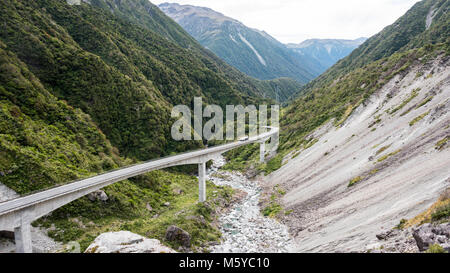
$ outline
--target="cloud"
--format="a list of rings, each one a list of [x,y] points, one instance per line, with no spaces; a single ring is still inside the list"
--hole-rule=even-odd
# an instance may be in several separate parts
[[[386,26],[391,24],[415,4],[418,0],[316,0],[229,0],[225,1],[221,0],[157,0],[150,2],[157,4],[168,2],[208,7],[240,21],[250,27],[265,31],[282,42],[286,43],[290,42],[297,43],[310,38],[334,38],[353,39],[361,37],[369,37],[380,31]]]

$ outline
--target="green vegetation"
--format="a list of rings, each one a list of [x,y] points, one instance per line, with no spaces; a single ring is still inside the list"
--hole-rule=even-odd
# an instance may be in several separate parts
[[[389,148],[392,144],[389,145],[385,146],[383,146],[383,147],[376,151],[376,155],[379,155],[380,154]]]
[[[154,171],[145,176],[115,184],[104,189],[110,199],[106,202],[98,201],[93,202],[85,197],[77,200],[55,211],[52,215],[38,220],[35,224],[48,228],[55,226],[49,233],[51,237],[64,243],[71,241],[78,241],[81,245],[82,250],[86,249],[95,237],[104,232],[126,230],[151,238],[155,238],[176,249],[178,244],[164,241],[165,232],[168,226],[175,225],[187,231],[192,237],[192,245],[194,250],[203,251],[202,246],[207,242],[220,240],[220,231],[211,223],[216,221],[216,209],[231,200],[233,192],[230,187],[220,187],[208,182],[207,187],[208,200],[205,204],[198,203],[197,178],[180,174],[174,174],[163,171]],[[171,204],[165,207],[166,202]]]
[[[262,214],[267,217],[275,218],[276,217],[284,210],[283,208],[279,203],[279,199],[286,194],[285,190],[281,189],[279,185],[275,185],[277,186],[274,186],[272,192],[273,192],[270,196],[270,198],[267,203],[262,210]],[[285,210],[284,215],[288,215],[293,212],[291,211],[286,211]]]
[[[312,139],[308,140],[304,145],[304,148],[305,150],[311,147],[319,141],[318,139]]]
[[[428,248],[429,249],[424,252],[426,253],[447,253],[443,247],[438,244],[434,244],[432,245]]]
[[[265,173],[267,175],[277,170],[278,169],[282,166],[282,161],[284,156],[281,154],[277,154],[276,156],[271,159],[265,164],[263,164],[260,168],[261,171],[262,169]]]
[[[262,98],[266,92],[273,92],[279,83],[289,88],[293,87],[284,81],[266,82],[252,79],[227,65],[197,43],[178,26],[147,1],[106,1],[93,0],[78,6],[68,6],[65,1],[55,0],[19,1],[1,0],[0,35],[0,181],[20,194],[26,194],[154,158],[201,147],[201,142],[175,142],[170,135],[171,118],[169,109],[176,104],[189,104],[195,96],[202,96],[205,103],[222,105],[231,104],[256,104],[272,101]],[[194,248],[199,248],[204,242],[217,240],[221,233],[214,227],[215,211],[230,201],[232,189],[217,187],[208,182],[208,202],[203,205],[197,204],[197,182],[195,177],[173,172],[156,172],[126,180],[103,189],[110,198],[105,202],[91,202],[86,196],[74,201],[35,223],[50,228],[49,235],[62,242],[77,240],[84,248],[101,232],[125,229],[147,236],[161,239],[168,225],[175,224],[192,234]],[[172,192],[179,187],[184,193],[179,196]],[[118,10],[111,14],[111,6]]]
[[[117,151],[96,126],[89,116],[78,109],[73,108],[63,101],[59,100],[46,90],[39,81],[15,55],[5,49],[5,45],[0,42],[0,171],[1,182],[21,194],[27,193],[116,168],[131,162],[119,157]]]
[[[382,121],[383,120],[379,117],[381,116],[380,114],[377,118],[376,116],[375,119],[368,127],[369,128],[371,128]]]
[[[417,109],[423,106],[429,102],[433,99],[433,96],[431,96],[426,98],[416,106],[416,110]]]
[[[407,104],[417,96],[419,91],[420,91],[420,88],[416,89],[414,89],[411,93],[409,97],[407,98],[399,105],[392,110],[391,109],[390,114],[393,114],[399,110],[400,110]]]
[[[414,124],[415,124],[421,120],[425,117],[431,112],[429,111],[428,111],[424,113],[423,114],[418,116],[412,120],[409,124],[410,126],[414,126]]]
[[[401,219],[399,223],[395,228],[395,229],[399,229],[400,230],[404,229],[408,221],[407,219]]]
[[[348,187],[350,187],[363,180],[363,177],[359,176],[357,177],[356,177],[350,180],[349,185],[348,183]]]
[[[432,221],[438,221],[442,219],[448,219],[450,216],[450,204],[449,204],[439,207],[432,213],[431,218]]]
[[[145,160],[202,146],[199,142],[174,142],[170,136],[170,126],[174,120],[170,117],[170,106],[177,104],[189,104],[195,96],[203,96],[205,103],[223,105],[230,104],[257,104],[266,100],[261,99],[265,91],[273,92],[278,83],[266,83],[252,79],[233,69],[203,49],[177,25],[160,12],[155,12],[152,18],[148,12],[139,19],[143,22],[137,26],[134,16],[124,11],[127,9],[155,7],[147,1],[140,1],[135,5],[128,1],[121,1],[123,16],[112,14],[108,6],[113,4],[104,6],[103,1],[92,1],[92,5],[70,6],[63,1],[51,0],[27,1],[15,1],[7,0],[0,4],[3,14],[1,19],[0,40],[7,46],[7,50],[15,53],[47,90],[55,96],[89,115],[115,147],[119,149],[120,155]],[[167,28],[170,33],[178,33],[172,41],[163,36],[162,28]]]
[[[262,211],[262,212],[264,216],[273,218],[277,216],[283,209],[280,204],[279,204],[275,201],[271,201]]]
[[[421,225],[425,223],[431,223],[438,222],[436,223],[444,222],[448,222],[450,214],[450,188],[447,188],[441,195],[435,203],[433,204],[426,210],[408,221],[406,227],[409,227],[417,225]]]
[[[401,153],[401,149],[398,150],[393,152],[385,155],[379,158],[376,163],[379,163],[384,161],[390,157],[395,155],[399,153],[400,151]]]
[[[446,137],[438,141],[435,146],[435,149],[440,151],[444,149],[443,148],[447,145],[449,137],[447,135]]]

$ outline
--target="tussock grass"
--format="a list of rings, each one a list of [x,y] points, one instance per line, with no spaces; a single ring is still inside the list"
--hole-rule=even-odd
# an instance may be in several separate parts
[[[401,153],[401,149],[400,149],[396,151],[383,156],[378,159],[376,163],[382,162],[389,158],[390,157],[395,155],[399,153],[400,151]]]
[[[430,112],[431,111],[428,111],[424,113],[423,114],[418,116],[412,120],[409,124],[411,126],[413,126],[418,122],[427,116]]]

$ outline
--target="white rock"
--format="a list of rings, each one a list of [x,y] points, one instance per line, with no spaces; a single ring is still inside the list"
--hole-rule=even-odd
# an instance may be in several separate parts
[[[149,239],[139,235],[133,233],[128,231],[120,231],[118,232],[112,232],[104,233],[98,236],[90,246],[86,249],[85,253],[176,253],[176,251],[172,249],[161,244],[160,240],[154,239]]]

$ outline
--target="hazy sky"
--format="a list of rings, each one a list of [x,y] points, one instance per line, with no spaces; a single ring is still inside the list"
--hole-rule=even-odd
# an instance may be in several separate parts
[[[265,31],[283,43],[297,43],[310,38],[332,38],[353,39],[361,37],[369,37],[380,31],[386,26],[392,23],[414,5],[419,0],[174,0],[151,0],[152,3],[157,4],[168,2],[208,7],[240,21],[250,27]]]

